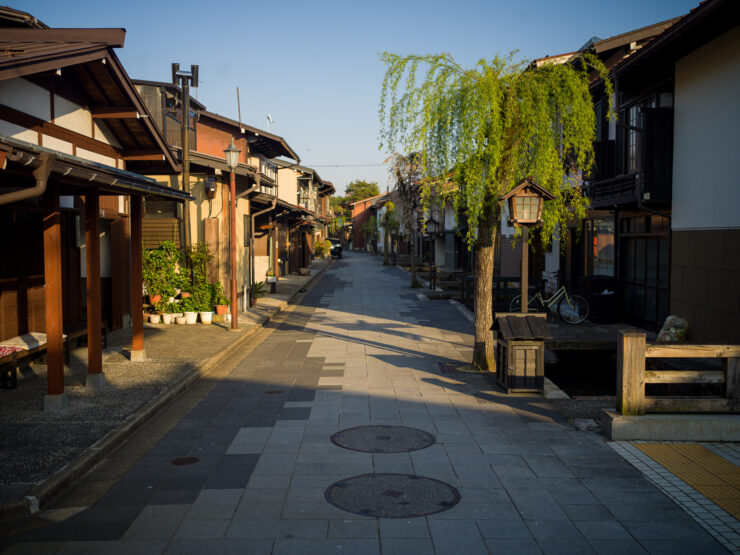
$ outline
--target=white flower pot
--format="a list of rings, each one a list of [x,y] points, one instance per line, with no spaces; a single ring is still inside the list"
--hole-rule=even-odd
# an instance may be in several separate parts
[[[150,323],[155,324],[159,324],[160,322],[161,317],[160,314],[151,314],[149,317],[149,319]]]
[[[201,312],[199,313],[200,315],[201,323],[206,324],[212,324],[213,314],[213,312]]]
[[[184,312],[185,317],[187,325],[188,324],[195,324],[197,321],[198,313],[196,312]]]
[[[162,323],[165,324],[172,324],[174,320],[174,314],[169,313],[166,313],[162,314]]]
[[[183,315],[177,315],[175,319],[177,323],[177,324],[182,325],[186,324],[186,317]]]

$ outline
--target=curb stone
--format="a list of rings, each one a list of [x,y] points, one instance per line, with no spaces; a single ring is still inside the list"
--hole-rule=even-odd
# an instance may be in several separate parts
[[[315,284],[333,264],[333,260],[320,270],[286,301],[282,301],[278,307],[270,309],[260,316],[260,321],[254,326],[243,332],[239,338],[226,348],[201,362],[193,370],[176,381],[163,393],[153,398],[131,415],[119,426],[112,430],[84,451],[81,455],[47,479],[38,483],[29,493],[22,498],[0,506],[0,522],[12,522],[38,514],[41,506],[70,487],[94,466],[121,445],[132,433],[154,417],[162,409],[194,383],[237,350],[263,329],[265,324],[270,321]]]

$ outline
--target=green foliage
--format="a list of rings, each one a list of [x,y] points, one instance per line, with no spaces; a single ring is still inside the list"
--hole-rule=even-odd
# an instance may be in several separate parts
[[[184,312],[198,312],[199,310],[198,304],[193,295],[182,300],[180,304],[181,310]]]
[[[481,60],[471,69],[462,68],[449,54],[419,56],[381,55],[387,69],[382,89],[379,114],[382,125],[382,146],[391,151],[418,153],[423,175],[437,177],[423,182],[419,194],[424,209],[444,180],[456,182],[455,204],[467,215],[469,244],[477,239],[478,228],[485,213],[496,210],[499,198],[527,176],[556,196],[555,200],[545,204],[543,238],[548,241],[558,223],[584,216],[589,202],[582,194],[579,170],[586,172],[592,167],[596,120],[588,85],[591,68],[604,78],[607,98],[611,98],[611,86],[605,66],[594,56],[584,53],[581,65],[553,64],[536,67],[514,61],[512,56]]]
[[[315,249],[315,256],[325,256],[330,254],[331,246],[331,240],[327,239],[323,241],[320,240],[316,242]]]
[[[265,296],[266,293],[265,288],[265,283],[266,282],[262,281],[261,282],[257,282],[253,284],[253,295],[255,299],[257,299]]]
[[[211,286],[211,297],[213,305],[223,305],[230,306],[230,300],[225,294],[223,287],[221,283],[212,283]]]
[[[165,297],[174,296],[177,285],[181,280],[178,271],[178,266],[181,256],[174,242],[165,240],[157,249],[150,250],[142,249],[142,279],[148,295],[161,295]]]
[[[206,243],[195,243],[191,248],[186,257],[188,266],[192,274],[192,282],[195,287],[201,284],[208,283],[208,266],[213,257]]]
[[[354,180],[348,184],[345,191],[344,206],[361,200],[379,195],[380,193],[377,182],[361,180]]]

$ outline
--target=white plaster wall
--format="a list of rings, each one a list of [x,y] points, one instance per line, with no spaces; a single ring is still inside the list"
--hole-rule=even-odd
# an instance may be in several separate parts
[[[2,135],[34,144],[38,144],[38,133],[35,131],[29,130],[23,127],[4,121],[0,120],[0,135]]]
[[[89,137],[92,135],[92,127],[93,121],[90,112],[75,104],[55,94],[54,99],[54,113],[55,111],[54,123],[59,126]]]
[[[81,148],[77,148],[76,151],[78,157],[95,162],[116,168],[116,160],[113,158],[101,155]]]
[[[122,147],[113,134],[104,122],[94,121],[95,133],[95,139],[105,143],[119,149]]]
[[[266,282],[266,274],[268,270],[269,266],[269,256],[255,256],[255,282]]]
[[[675,98],[672,229],[740,228],[740,178],[737,171],[737,161],[740,142],[740,33],[740,27],[736,27],[676,62],[675,72]]]
[[[278,169],[278,197],[283,200],[293,205],[297,205],[297,174],[293,169],[287,168]]]
[[[59,151],[60,152],[72,155],[73,153],[73,144],[47,135],[42,135],[42,146]]]
[[[17,78],[4,81],[0,81],[0,103],[25,113],[47,121],[51,119],[50,106],[50,92],[22,78]]]

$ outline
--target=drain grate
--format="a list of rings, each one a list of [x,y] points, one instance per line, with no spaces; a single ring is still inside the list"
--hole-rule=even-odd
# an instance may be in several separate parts
[[[200,462],[200,459],[195,457],[183,457],[179,458],[176,458],[170,461],[170,464],[176,466],[183,466],[192,465]]]
[[[394,453],[414,451],[428,447],[435,443],[435,436],[425,431],[414,428],[400,426],[378,425],[371,425],[345,429],[331,436],[332,442],[342,448],[357,451],[375,453]]]
[[[365,516],[387,518],[409,518],[438,513],[454,507],[460,500],[460,495],[457,489],[446,483],[430,478],[404,474],[367,474],[335,482],[325,492],[325,497],[329,503],[345,511]]]
[[[285,393],[281,390],[269,390],[264,392],[267,395],[279,395]]]

